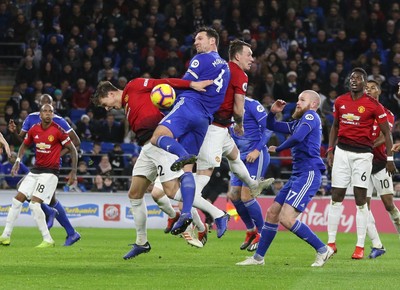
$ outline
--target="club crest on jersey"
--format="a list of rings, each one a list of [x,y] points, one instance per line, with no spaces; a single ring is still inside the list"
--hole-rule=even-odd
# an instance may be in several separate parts
[[[48,139],[50,142],[54,141],[54,136],[53,135],[49,135],[48,138]]]
[[[191,67],[196,68],[199,66],[199,61],[196,59],[191,63]]]
[[[348,114],[344,114],[343,113],[342,118],[347,120],[350,121],[356,121],[360,120],[360,116],[357,116],[351,113],[346,113]]]
[[[221,158],[218,156],[215,157],[216,162],[220,163],[221,162]]]
[[[305,119],[308,120],[314,120],[314,116],[311,114],[306,114]]]
[[[365,108],[364,106],[359,106],[357,110],[358,110],[359,113],[364,113],[366,109]]]
[[[127,93],[124,97],[124,103],[127,103],[129,98],[129,96]]]

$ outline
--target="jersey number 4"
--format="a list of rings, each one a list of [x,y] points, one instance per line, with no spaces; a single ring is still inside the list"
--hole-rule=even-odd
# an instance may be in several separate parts
[[[216,79],[215,78],[213,82],[217,87],[216,92],[217,90],[218,94],[223,86],[223,82],[224,82],[223,76],[225,72],[224,68],[223,70],[222,68],[221,72]]]

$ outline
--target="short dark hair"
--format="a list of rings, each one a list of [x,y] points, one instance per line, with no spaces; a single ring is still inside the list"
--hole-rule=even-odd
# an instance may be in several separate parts
[[[251,46],[250,44],[245,42],[238,39],[234,39],[236,40],[231,41],[229,47],[229,60],[235,59],[234,58],[237,53],[242,53],[244,45],[250,48],[251,48]]]
[[[214,28],[203,26],[201,27],[200,27],[196,30],[195,35],[196,35],[201,32],[206,32],[207,36],[207,37],[211,38],[215,38],[216,42],[216,46],[218,47],[219,43],[219,35],[217,31]]]
[[[358,67],[354,68],[351,72],[351,74],[355,72],[357,72],[363,75],[364,79],[364,81],[367,81],[367,75],[366,71],[363,68]]]
[[[91,101],[94,105],[99,106],[101,103],[101,99],[107,97],[108,93],[111,91],[118,91],[118,90],[111,82],[107,81],[101,81],[98,85],[94,94],[92,95],[91,100]]]
[[[381,86],[379,82],[373,79],[369,79],[371,80],[367,80],[367,83],[373,83],[377,86],[379,90],[381,90]]]

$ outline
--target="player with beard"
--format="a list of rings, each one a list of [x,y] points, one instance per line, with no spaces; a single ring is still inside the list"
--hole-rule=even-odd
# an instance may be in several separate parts
[[[277,232],[279,222],[286,228],[313,247],[317,252],[315,262],[310,266],[319,267],[323,266],[326,262],[334,253],[333,249],[323,243],[307,225],[296,219],[306,208],[309,203],[320,187],[322,180],[322,174],[326,169],[324,164],[320,156],[320,148],[322,132],[321,120],[319,116],[316,112],[321,102],[319,94],[311,90],[306,90],[299,95],[295,111],[292,116],[296,120],[289,122],[277,122],[275,119],[275,114],[282,112],[286,104],[284,100],[277,100],[272,106],[270,112],[267,117],[267,127],[269,130],[292,135],[284,142],[278,146],[269,146],[268,152],[279,152],[285,149],[291,148],[293,159],[293,172],[291,177],[277,195],[272,205],[268,208],[264,225],[261,232],[261,236],[256,253],[252,256],[243,261],[236,264],[240,266],[255,265],[264,265],[264,257]]]
[[[332,197],[328,214],[328,245],[336,251],[336,236],[343,209],[342,203],[347,189],[352,184],[357,210],[356,216],[357,244],[351,259],[362,259],[364,255],[364,248],[369,212],[367,204],[367,190],[371,177],[373,154],[373,127],[378,125],[385,138],[387,160],[384,165],[388,173],[392,175],[396,171],[391,150],[393,144],[387,115],[382,105],[375,99],[369,96],[365,92],[367,81],[367,74],[362,68],[354,68],[349,77],[350,92],[342,95],[337,98],[334,105],[334,121],[330,132],[328,153],[327,157],[329,166],[332,166]]]

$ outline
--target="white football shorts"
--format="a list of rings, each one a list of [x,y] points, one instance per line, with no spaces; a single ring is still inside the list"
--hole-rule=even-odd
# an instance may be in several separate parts
[[[357,153],[343,150],[336,146],[334,156],[334,160],[332,170],[332,187],[341,188],[346,188],[350,186],[350,185],[358,187],[367,189],[369,184],[372,169],[372,165],[373,153]]]
[[[233,149],[235,145],[234,141],[231,136],[228,129],[211,124],[208,128],[208,130],[202,145],[199,153],[197,157],[197,169],[200,170],[206,170],[204,169],[219,167],[221,163],[222,156],[228,155]]]
[[[55,191],[57,187],[58,182],[58,178],[55,174],[49,173],[43,173],[37,174],[29,172],[25,177],[19,186],[18,191],[25,195],[29,200],[34,196],[41,199],[45,204],[49,204]]]
[[[380,196],[390,194],[394,195],[394,190],[392,177],[387,173],[386,168],[385,168],[380,171],[374,174],[371,174],[371,176],[367,192],[367,197],[372,197],[373,191],[375,187],[378,196]]]
[[[170,168],[173,163],[179,157],[153,145],[149,142],[143,146],[141,151],[136,162],[132,172],[132,176],[144,176],[153,183],[158,176],[161,182],[165,182],[173,179],[178,178],[183,174],[183,170],[176,172],[172,171]]]

